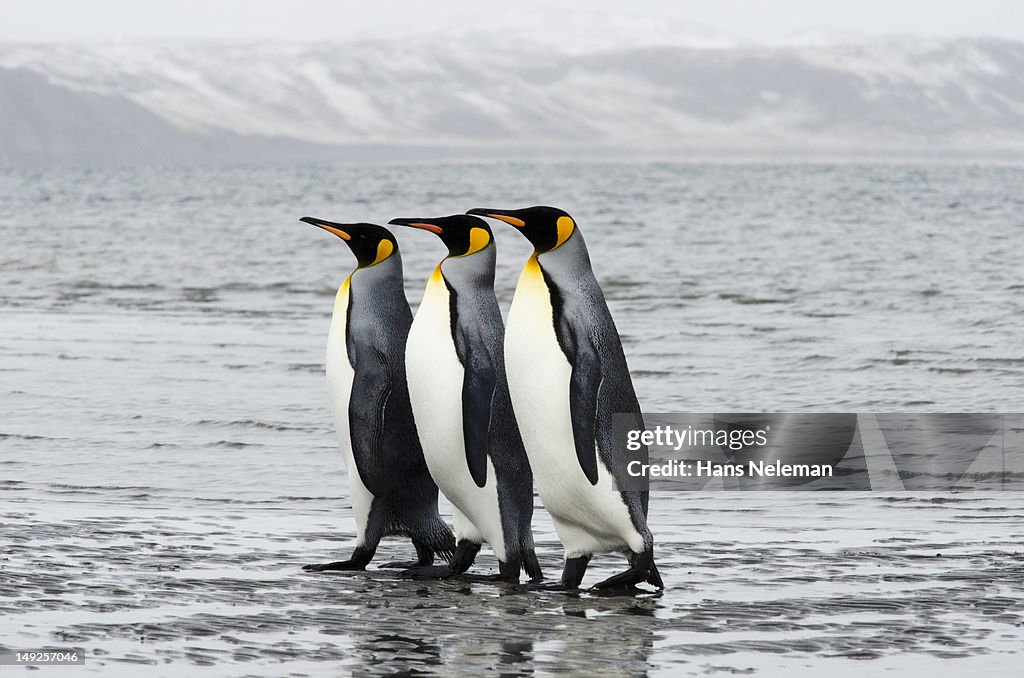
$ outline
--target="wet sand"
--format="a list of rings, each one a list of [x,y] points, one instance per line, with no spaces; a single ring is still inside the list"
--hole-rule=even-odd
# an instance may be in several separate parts
[[[61,670],[121,675],[191,675],[205,668],[210,675],[387,675],[397,671],[474,675],[493,670],[503,675],[544,675],[574,671],[598,675],[685,675],[775,673],[845,675],[888,668],[957,676],[966,671],[1008,675],[1020,668],[1024,635],[1024,501],[1007,493],[967,496],[872,496],[849,493],[666,493],[654,496],[658,560],[669,589],[628,596],[527,592],[512,586],[455,580],[432,582],[410,580],[392,571],[373,569],[377,562],[411,556],[407,541],[387,539],[369,572],[354,574],[303,574],[301,564],[346,555],[352,544],[350,512],[333,499],[312,499],[279,506],[225,505],[218,512],[173,510],[134,502],[128,491],[97,487],[67,488],[64,504],[37,501],[12,482],[0,488],[4,509],[0,539],[7,547],[0,565],[0,637],[8,650],[53,646],[78,648],[87,659],[84,667]],[[549,578],[559,574],[559,551],[545,516],[538,537],[542,563]],[[618,556],[597,557],[585,582],[593,583],[623,567]],[[493,556],[483,552],[477,571],[495,571]]]

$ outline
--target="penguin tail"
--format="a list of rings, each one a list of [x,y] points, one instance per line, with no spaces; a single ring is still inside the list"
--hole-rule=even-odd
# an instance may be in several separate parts
[[[659,590],[663,590],[665,587],[662,579],[656,564],[652,559],[648,577],[646,582],[654,586]]]
[[[531,581],[538,582],[543,580],[543,574],[536,554],[535,549],[531,543],[528,547],[524,548],[522,555],[523,568]]]
[[[518,541],[519,550],[521,555],[522,568],[533,582],[538,582],[543,580],[543,574],[536,554],[535,545],[531,529],[527,519],[527,525],[521,530]]]
[[[423,543],[446,562],[451,560],[456,550],[456,540],[451,528],[435,513],[421,532],[420,539]]]

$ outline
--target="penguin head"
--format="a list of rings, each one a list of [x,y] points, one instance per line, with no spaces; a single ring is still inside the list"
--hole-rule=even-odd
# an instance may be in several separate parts
[[[332,233],[345,241],[357,259],[359,268],[368,268],[388,259],[398,250],[397,242],[392,233],[382,226],[368,223],[337,223],[311,217],[303,217],[299,220]]]
[[[503,221],[517,228],[534,246],[537,253],[543,253],[556,249],[572,236],[576,229],[576,224],[572,217],[562,210],[554,207],[544,206],[535,206],[516,210],[485,208],[476,208],[469,210],[466,214],[485,216]]]
[[[493,238],[489,225],[483,220],[474,216],[461,214],[451,216],[432,218],[400,218],[392,219],[388,224],[408,226],[429,231],[439,236],[447,247],[451,257],[464,257],[477,253],[491,245]]]

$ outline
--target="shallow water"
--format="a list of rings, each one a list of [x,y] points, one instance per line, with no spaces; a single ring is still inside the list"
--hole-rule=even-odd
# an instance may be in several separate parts
[[[143,662],[162,675],[364,675],[404,670],[525,675],[585,670],[599,674],[822,673],[849,675],[869,670],[1011,673],[1019,669],[1024,631],[1024,495],[1002,491],[933,496],[844,493],[655,493],[651,519],[667,592],[634,597],[539,594],[474,582],[415,583],[383,570],[355,576],[306,575],[299,566],[348,554],[355,536],[343,473],[325,406],[323,347],[334,288],[353,265],[343,244],[295,220],[304,213],[337,220],[376,220],[545,201],[563,206],[578,218],[621,332],[643,408],[648,411],[1021,411],[1024,355],[1019,244],[1024,233],[1024,170],[1006,167],[555,165],[0,173],[0,546],[0,647],[74,646],[86,652],[86,671],[137,675]],[[443,248],[430,234],[399,232],[413,303]],[[529,246],[511,230],[499,230],[499,297],[506,306]],[[557,577],[561,553],[543,510],[535,518],[542,565]],[[592,564],[588,584],[622,569],[619,558],[605,555]],[[388,539],[376,559],[408,558],[409,544]],[[496,568],[485,550],[480,570]]]

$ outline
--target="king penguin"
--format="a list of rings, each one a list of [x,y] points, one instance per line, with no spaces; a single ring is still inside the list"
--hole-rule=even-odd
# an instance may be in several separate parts
[[[348,471],[351,499],[357,527],[356,546],[350,560],[303,566],[306,571],[365,570],[382,538],[391,534],[411,537],[418,559],[409,563],[389,563],[393,567],[430,566],[436,553],[450,559],[455,546],[454,535],[438,514],[438,489],[427,469],[413,419],[403,359],[412,316],[404,291],[402,262],[395,237],[384,227],[368,223],[342,224],[304,216],[301,220],[342,238],[357,258],[357,268],[344,280],[336,295],[328,339],[326,362],[330,406]]]
[[[535,247],[519,278],[509,313],[505,342],[506,369],[512,400],[542,502],[550,514],[566,553],[561,582],[544,588],[578,589],[593,553],[626,552],[630,568],[594,586],[598,589],[628,587],[645,581],[662,590],[663,584],[654,561],[654,539],[647,525],[649,492],[646,479],[627,477],[626,450],[614,444],[612,415],[626,416],[631,425],[642,429],[642,418],[618,333],[592,268],[583,236],[572,217],[558,208],[539,206],[516,210],[477,208],[467,213],[501,220],[517,228]],[[646,461],[648,451],[644,447],[640,455],[628,458]]]
[[[505,371],[503,349],[504,325],[494,289],[496,249],[488,223],[474,216],[458,215],[438,218],[394,219],[388,223],[418,228],[437,234],[450,251],[430,277],[410,331],[406,352],[406,364],[411,402],[427,465],[440,490],[452,504],[457,548],[448,568],[427,568],[434,577],[463,573],[471,566],[483,543],[490,544],[500,564],[497,579],[518,582],[522,568],[534,582],[543,578],[534,547],[531,523],[533,512],[533,478],[512,407]]]

